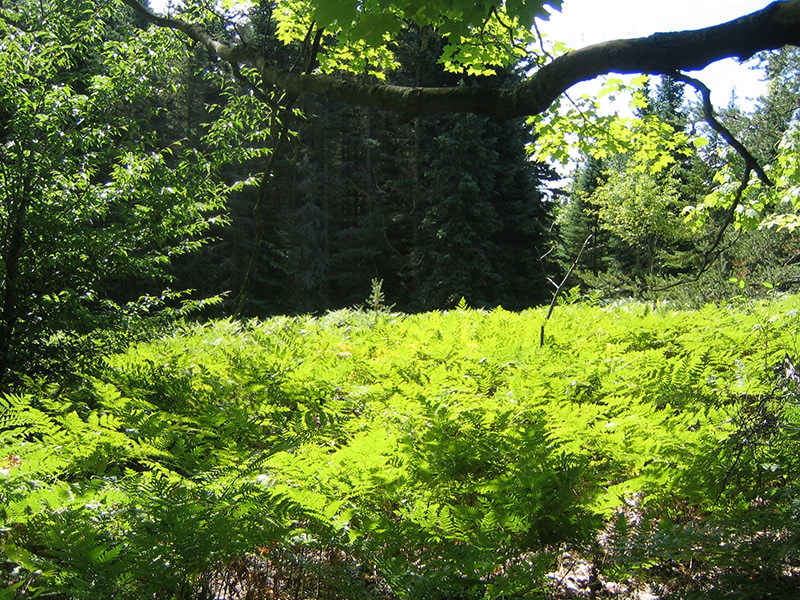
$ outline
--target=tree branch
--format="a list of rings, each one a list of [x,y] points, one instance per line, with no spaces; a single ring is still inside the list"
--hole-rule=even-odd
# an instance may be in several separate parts
[[[761,10],[720,25],[697,30],[653,34],[649,37],[608,41],[567,53],[546,64],[519,86],[507,89],[462,86],[434,88],[358,83],[351,79],[308,73],[291,73],[274,66],[262,52],[243,43],[229,44],[218,40],[202,26],[175,18],[156,15],[134,0],[121,0],[152,24],[172,29],[203,45],[221,59],[233,63],[248,63],[260,71],[265,82],[281,88],[290,94],[314,94],[350,104],[368,106],[400,112],[407,118],[428,113],[471,113],[513,118],[542,113],[561,94],[575,84],[609,73],[669,74],[677,71],[696,70],[722,59],[732,57],[745,59],[760,51],[800,44],[800,0],[786,0],[774,2]]]
[[[576,257],[570,266],[560,283],[557,284],[549,278],[548,279],[556,288],[550,303],[548,310],[540,328],[540,333],[539,346],[541,349],[544,345],[545,328],[548,321],[551,316],[558,298],[564,286],[572,273],[579,263],[583,253],[587,247],[590,241],[593,237],[593,234],[589,234],[585,239]]]
[[[772,183],[764,170],[752,154],[715,116],[713,106],[710,99],[710,90],[703,82],[679,72],[676,72],[669,75],[674,79],[686,83],[694,88],[701,94],[703,107],[704,118],[711,128],[719,134],[744,160],[747,169],[754,171],[765,186],[772,187]]]
[[[229,63],[238,64],[246,63],[260,69],[266,59],[262,52],[243,43],[229,44],[218,40],[206,29],[201,25],[188,22],[177,18],[158,15],[151,11],[137,0],[122,0],[122,2],[131,7],[137,14],[156,26],[174,30],[181,33],[190,39],[202,45],[219,58]]]

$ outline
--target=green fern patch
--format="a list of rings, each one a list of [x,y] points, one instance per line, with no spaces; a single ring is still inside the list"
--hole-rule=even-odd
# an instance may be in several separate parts
[[[538,345],[544,311],[469,310],[402,315],[376,309],[241,323],[229,320],[197,325],[107,358],[102,369],[79,388],[32,387],[27,393],[0,398],[0,575],[7,585],[0,597],[169,598],[218,597],[238,584],[240,593],[285,594],[295,597],[534,598],[553,593],[551,572],[565,551],[585,557],[603,577],[634,578],[684,594],[720,595],[725,587],[766,580],[783,589],[798,589],[793,574],[800,566],[797,526],[800,393],[795,383],[774,371],[787,354],[797,358],[798,298],[791,297],[763,304],[684,311],[633,304],[602,308],[576,304],[558,307],[549,320],[544,346]]]

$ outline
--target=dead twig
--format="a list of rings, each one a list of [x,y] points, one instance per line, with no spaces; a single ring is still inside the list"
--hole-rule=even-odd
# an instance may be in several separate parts
[[[558,298],[562,290],[568,279],[578,264],[583,253],[593,236],[593,234],[589,234],[586,238],[574,261],[572,263],[560,283],[556,285],[556,289],[551,300],[548,311],[541,326],[540,331],[539,348],[543,347],[544,343],[545,328],[548,320],[551,316]]]

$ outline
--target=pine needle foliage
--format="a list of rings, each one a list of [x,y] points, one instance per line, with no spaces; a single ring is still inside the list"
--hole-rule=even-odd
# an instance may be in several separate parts
[[[797,529],[800,396],[796,383],[772,369],[798,352],[798,297],[686,312],[632,302],[603,308],[579,303],[559,307],[550,320],[544,347],[537,344],[544,311],[470,310],[464,302],[452,311],[404,315],[381,310],[333,312],[321,317],[278,317],[261,322],[218,321],[194,326],[107,358],[103,368],[77,388],[31,385],[27,393],[0,398],[0,575],[7,585],[0,597],[115,598],[212,598],[234,588],[253,598],[279,593],[292,598],[545,598],[551,591],[549,574],[565,547],[595,558],[595,567],[608,577],[631,577],[707,597],[722,589],[782,590],[799,588],[791,573],[800,566]]]

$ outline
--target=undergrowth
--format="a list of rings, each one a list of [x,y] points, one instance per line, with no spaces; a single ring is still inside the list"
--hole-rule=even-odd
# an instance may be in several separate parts
[[[566,550],[592,558],[598,579],[640,581],[665,596],[768,598],[797,595],[800,427],[797,384],[785,373],[798,351],[797,296],[767,303],[677,311],[635,304],[599,308],[579,304],[559,307],[549,321],[544,347],[538,345],[544,311],[469,310],[403,315],[374,310],[333,312],[321,317],[275,318],[260,322],[218,321],[195,326],[107,358],[104,367],[78,387],[31,384],[25,393],[0,398],[0,531],[2,598],[213,598],[236,586],[241,597],[345,598],[384,597],[460,599],[548,597],[556,558]]]

